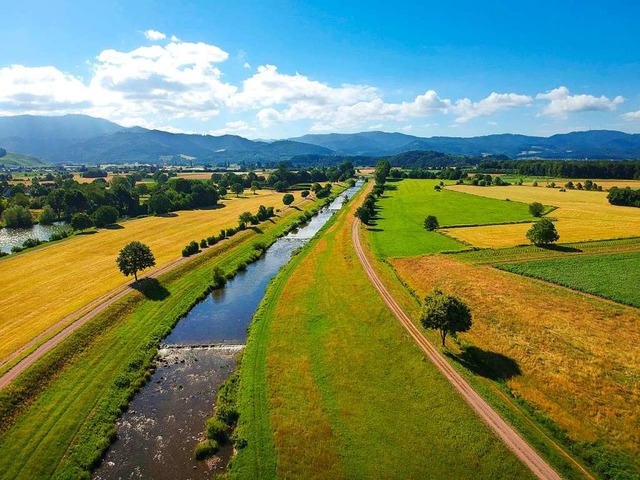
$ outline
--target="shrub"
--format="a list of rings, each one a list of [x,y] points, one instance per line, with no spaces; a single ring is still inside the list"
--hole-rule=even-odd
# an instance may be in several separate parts
[[[288,205],[292,204],[294,200],[294,196],[292,194],[288,193],[284,195],[282,199],[283,203],[288,206]]]
[[[93,220],[89,216],[89,215],[83,212],[73,214],[71,221],[71,227],[75,230],[81,231],[89,228],[93,226]]]
[[[51,235],[49,240],[52,241],[56,241],[61,240],[68,237],[73,233],[70,229],[60,229]]]
[[[215,236],[210,236],[206,238],[208,245],[211,246],[216,244],[218,240],[217,239]]]
[[[193,241],[183,249],[182,252],[183,257],[187,257],[196,253],[199,251],[199,247],[197,242]]]
[[[202,239],[200,242],[200,248],[208,248],[208,244],[206,239]]]
[[[33,222],[32,218],[31,213],[27,208],[20,206],[16,205],[8,208],[3,212],[2,216],[5,222],[6,228],[28,228],[32,226]]]
[[[436,217],[432,215],[430,215],[425,218],[424,223],[424,228],[429,231],[433,231],[439,228],[439,223]]]
[[[226,442],[227,438],[227,426],[220,420],[214,417],[207,419],[206,424],[207,438],[211,440],[215,440],[221,444]]]
[[[219,447],[218,443],[214,440],[206,440],[196,445],[195,452],[195,458],[198,460],[203,460],[213,455],[219,451]]]
[[[237,233],[237,230],[234,228],[229,228],[225,230],[225,235],[227,238],[232,236],[236,234],[234,233]]]
[[[544,205],[538,202],[534,202],[529,205],[529,213],[535,217],[541,217],[544,211]]]
[[[213,285],[215,289],[222,288],[226,283],[226,277],[223,270],[219,267],[215,267],[213,271]]]
[[[29,238],[23,242],[22,247],[24,249],[28,248],[32,248],[39,245],[43,243],[43,242],[36,238]]]
[[[117,209],[113,206],[103,205],[96,210],[93,217],[94,217],[95,226],[101,228],[106,226],[117,222],[119,214]]]
[[[49,225],[55,222],[57,218],[55,213],[53,209],[49,205],[45,205],[42,210],[38,218],[39,223],[43,225]]]

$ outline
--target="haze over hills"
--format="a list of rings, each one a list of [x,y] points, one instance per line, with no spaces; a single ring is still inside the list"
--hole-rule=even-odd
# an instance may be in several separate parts
[[[8,151],[31,156],[55,163],[154,163],[183,155],[196,158],[195,163],[282,162],[300,156],[390,156],[412,151],[435,151],[455,155],[479,156],[489,154],[500,154],[515,158],[582,159],[640,159],[640,134],[601,130],[579,132],[543,137],[509,134],[503,134],[464,138],[456,137],[436,137],[424,138],[400,133],[368,132],[349,134],[312,134],[290,139],[270,142],[250,140],[236,135],[224,135],[220,136],[172,133],[138,127],[126,128],[109,121],[84,115],[70,115],[50,117],[24,115],[12,117],[0,117],[0,146]]]

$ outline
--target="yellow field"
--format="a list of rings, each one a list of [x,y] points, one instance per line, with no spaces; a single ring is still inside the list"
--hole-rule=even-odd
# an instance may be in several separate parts
[[[627,452],[633,458],[640,458],[640,350],[637,340],[640,336],[640,310],[593,298],[488,267],[465,264],[446,256],[438,255],[418,258],[392,259],[392,264],[402,279],[422,297],[436,287],[459,296],[469,305],[473,313],[474,323],[470,333],[460,335],[463,343],[469,343],[489,354],[500,354],[517,363],[512,377],[506,379],[509,389],[547,414],[574,439],[591,441],[602,438],[608,446]]]
[[[282,195],[262,191],[257,195],[250,194],[239,198],[232,197],[222,202],[223,208],[177,212],[174,217],[150,217],[123,222],[120,229],[103,229],[92,235],[81,235],[43,249],[0,260],[0,361],[52,325],[97,298],[132,279],[123,276],[116,267],[115,259],[120,249],[130,241],[137,240],[149,245],[155,256],[158,267],[180,257],[182,248],[192,240],[198,241],[211,235],[217,235],[221,229],[237,226],[239,214],[245,211],[256,212],[260,204],[282,208]]]
[[[640,209],[610,205],[606,198],[606,192],[568,190],[563,193],[558,189],[524,186],[490,187],[481,187],[466,185],[458,185],[447,187],[452,190],[499,199],[508,199],[528,203],[536,201],[547,205],[559,207],[548,215],[557,219],[556,227],[560,236],[560,243],[640,236]],[[454,238],[482,248],[500,248],[529,243],[525,235],[531,224],[512,224],[449,229],[442,230]]]

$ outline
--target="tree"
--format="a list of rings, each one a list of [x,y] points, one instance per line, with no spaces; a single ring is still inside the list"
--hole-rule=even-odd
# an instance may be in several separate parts
[[[544,211],[544,205],[538,202],[534,202],[529,205],[529,213],[535,217],[541,217]]]
[[[155,257],[148,246],[138,241],[133,241],[128,244],[120,251],[116,261],[119,269],[125,276],[134,275],[135,281],[138,281],[137,273],[142,270],[155,266]]]
[[[244,192],[244,188],[241,183],[236,183],[230,186],[233,193],[235,193],[237,197]]]
[[[87,214],[83,212],[73,214],[71,221],[71,227],[75,230],[80,231],[88,229],[94,225],[91,217]]]
[[[114,206],[103,205],[96,210],[94,214],[94,218],[95,226],[101,228],[106,226],[112,224],[116,223],[118,219],[118,211]]]
[[[536,245],[546,245],[555,242],[559,239],[559,235],[553,223],[548,218],[544,218],[532,224],[533,225],[526,234],[526,236],[530,241]]]
[[[250,223],[253,216],[250,212],[247,211],[242,213],[239,216],[239,224],[245,224]]]
[[[354,216],[362,221],[362,223],[366,224],[368,225],[371,219],[371,215],[370,210],[363,206],[361,206],[356,209]]]
[[[284,195],[282,200],[284,204],[284,205],[288,205],[292,204],[294,200],[294,196],[292,194],[288,193]]]
[[[48,205],[45,205],[42,210],[38,218],[39,223],[43,225],[49,225],[55,222],[56,218],[57,218],[55,213],[52,207]]]
[[[302,190],[301,195],[302,198],[306,198],[309,194],[310,193],[309,190]]]
[[[436,289],[429,295],[425,299],[420,316],[420,320],[424,328],[438,330],[442,340],[442,346],[444,347],[447,334],[454,336],[459,332],[464,332],[469,331],[472,325],[472,316],[469,307],[461,300],[454,296],[449,295]]]
[[[376,164],[375,169],[374,176],[376,184],[384,185],[389,174],[391,169],[390,163],[386,160],[381,160]]]
[[[439,223],[436,217],[432,215],[430,215],[425,218],[424,223],[424,228],[429,231],[433,231],[439,228]]]
[[[66,209],[65,193],[63,189],[53,189],[47,197],[47,203],[52,207],[56,214],[58,219],[60,219],[62,212]]]
[[[253,193],[255,195],[257,191],[260,187],[260,186],[259,182],[255,181],[252,181],[251,184],[251,190]]]
[[[157,215],[162,215],[168,213],[172,207],[172,203],[170,199],[163,192],[152,194],[148,201],[147,205],[149,213]]]
[[[4,210],[2,215],[5,222],[6,228],[28,228],[32,226],[33,220],[30,211],[26,208],[21,206],[15,205]]]

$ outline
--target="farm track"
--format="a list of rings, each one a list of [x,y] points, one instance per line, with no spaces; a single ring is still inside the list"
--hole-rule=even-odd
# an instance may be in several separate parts
[[[384,301],[410,335],[430,360],[458,391],[469,405],[500,438],[506,445],[538,478],[548,480],[557,480],[561,478],[555,470],[510,426],[499,415],[446,360],[426,338],[395,300],[380,279],[363,251],[359,235],[359,221],[354,221],[352,231],[352,241],[359,260],[371,281],[380,294]]]
[[[0,362],[0,368],[9,364],[31,349],[34,349],[22,358],[6,372],[0,376],[0,389],[4,388],[16,378],[78,329],[94,318],[116,302],[132,292],[132,286],[134,282],[128,282],[101,296],[57,322]],[[189,257],[182,257],[172,261],[158,269],[145,274],[140,275],[139,279],[156,278],[170,271],[199,256],[203,252],[199,252]],[[283,209],[283,213],[290,209],[301,210],[297,207],[309,200],[303,199]]]

